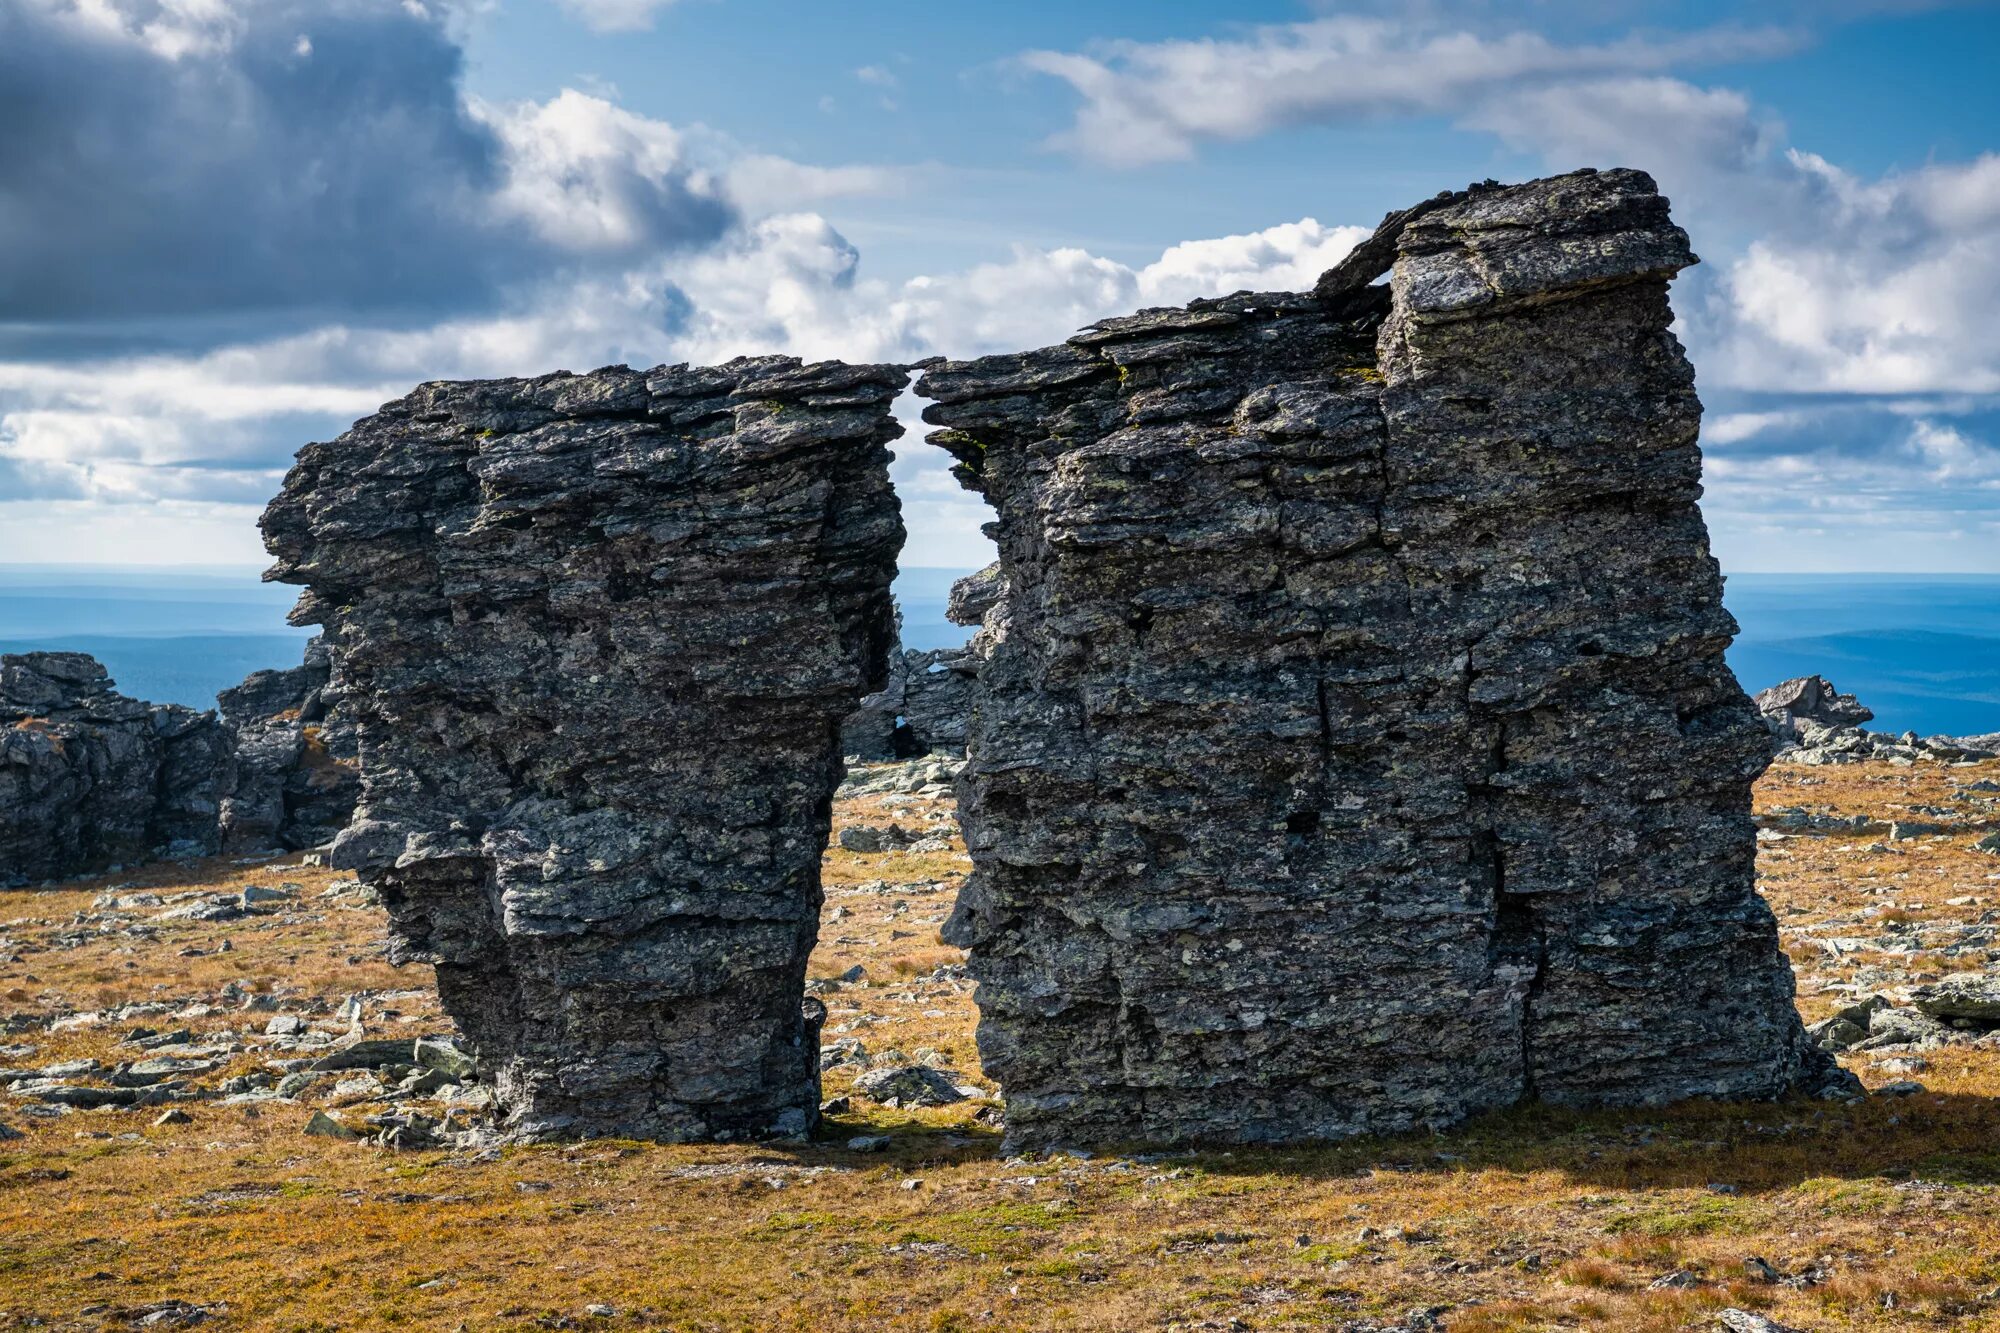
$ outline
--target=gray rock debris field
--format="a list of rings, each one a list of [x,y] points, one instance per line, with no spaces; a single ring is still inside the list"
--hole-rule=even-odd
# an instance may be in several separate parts
[[[85,653],[41,652],[0,656],[0,887],[71,877],[160,858],[214,854],[218,847],[218,806],[231,778],[230,740],[214,713],[135,700],[118,693],[102,665]]]
[[[425,384],[330,443],[307,445],[263,522],[279,580],[307,585],[294,621],[324,624],[343,712],[359,730],[363,799],[333,858],[382,892],[400,957],[434,960],[444,1004],[478,1046],[509,1130],[521,1138],[609,1134],[679,1140],[806,1132],[818,1116],[817,1004],[802,997],[821,901],[819,868],[840,768],[838,724],[864,694],[881,686],[894,623],[889,588],[904,531],[888,476],[889,404],[908,381],[904,370],[767,357],[706,369],[604,370],[523,380]]]
[[[1698,399],[1670,320],[1666,281],[1695,259],[1648,176],[1610,170],[1445,196],[1398,215],[1310,294],[1245,294],[1106,321],[1057,348],[932,367],[917,386],[964,482],[994,505],[1006,596],[989,614],[959,811],[976,867],[947,934],[972,950],[984,1068],[1005,1086],[1009,1141],[1293,1141],[1436,1125],[1523,1100],[1644,1105],[1699,1095],[1758,1098],[1845,1085],[1803,1033],[1771,912],[1755,892],[1750,786],[1770,758],[1766,729],[1722,659],[1733,630],[1699,510]]]

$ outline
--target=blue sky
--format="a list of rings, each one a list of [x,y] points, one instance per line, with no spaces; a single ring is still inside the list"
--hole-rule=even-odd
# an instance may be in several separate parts
[[[815,4],[769,0],[0,0],[0,529],[0,562],[258,563],[254,518],[292,453],[422,380],[778,352],[893,361],[1051,343],[1099,316],[1236,289],[1304,287],[1386,211],[1477,178],[1519,179],[1582,165],[1636,165],[1657,175],[1706,262],[1676,283],[1675,300],[1707,409],[1708,516],[1725,566],[1735,570],[2000,570],[2000,78],[2000,6],[1832,0],[1812,4],[1424,3]],[[981,511],[919,443],[912,401],[896,472],[912,533],[906,564],[979,564]]]

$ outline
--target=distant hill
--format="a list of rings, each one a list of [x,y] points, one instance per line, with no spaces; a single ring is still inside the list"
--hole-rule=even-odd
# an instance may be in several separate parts
[[[1727,658],[1745,687],[1753,692],[1787,678],[1813,673],[1825,675],[1876,712],[1873,730],[1965,735],[2000,731],[2000,576],[1753,575],[1738,574],[1728,580],[1725,602],[1743,627]]]
[[[1738,575],[1729,578],[1725,600],[1743,627],[1728,660],[1750,692],[1803,673],[1826,674],[1877,712],[1876,730],[1975,735],[2000,729],[2000,576]],[[259,582],[255,571],[117,570],[0,566],[0,651],[60,648],[91,652],[104,661],[125,692],[136,697],[209,708],[217,690],[237,683],[252,670],[297,665],[309,633],[283,623],[298,590]],[[896,583],[906,646],[924,649],[962,645],[971,631],[944,618],[950,585],[971,569],[913,567],[901,571]]]
[[[902,638],[905,647],[920,650],[961,646],[970,636],[973,630],[950,623],[945,615],[951,584],[976,570],[915,567],[899,571],[894,590],[903,616]]]

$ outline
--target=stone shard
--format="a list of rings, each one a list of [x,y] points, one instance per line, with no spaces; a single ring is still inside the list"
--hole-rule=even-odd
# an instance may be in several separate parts
[[[71,877],[161,858],[208,855],[217,851],[217,811],[229,770],[229,739],[212,712],[135,701],[117,692],[104,667],[89,655],[67,651],[0,655],[0,887]]]
[[[333,839],[350,819],[360,788],[356,738],[335,709],[330,688],[331,657],[322,637],[308,643],[301,667],[259,671],[217,697],[222,720],[233,736],[235,767],[229,794],[222,800],[220,818],[223,851],[233,853],[273,849],[295,850],[319,846]]]
[[[1763,726],[1722,659],[1733,631],[1699,511],[1698,399],[1670,322],[1665,281],[1694,258],[1649,177],[1613,170],[1451,195],[1395,221],[1391,283],[1369,289],[1371,258],[1309,295],[1248,293],[1105,322],[1057,348],[932,367],[918,386],[961,479],[993,504],[1005,597],[987,616],[959,809],[975,868],[947,934],[972,950],[984,1067],[1004,1085],[1012,1142],[1309,1140],[1440,1125],[1530,1098],[1569,1104],[1651,1104],[1690,1096],[1767,1097],[1840,1079],[1803,1033],[1772,914],[1755,892],[1750,785],[1769,759]]]
[[[820,906],[819,865],[840,773],[838,723],[881,678],[894,628],[890,584],[903,531],[886,468],[902,369],[765,357],[721,365],[424,385],[329,444],[308,444],[263,521],[278,580],[307,585],[294,620],[324,624],[341,711],[358,731],[364,792],[332,858],[379,889],[391,915],[396,958],[435,961],[442,998],[491,1072],[507,1127],[522,1138],[610,1134],[677,1140],[802,1133],[817,1117],[819,1005],[802,997]]]

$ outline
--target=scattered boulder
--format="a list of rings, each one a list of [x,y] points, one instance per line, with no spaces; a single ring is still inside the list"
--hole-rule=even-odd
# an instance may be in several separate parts
[[[1716,1325],[1727,1333],[1801,1333],[1791,1326],[1781,1324],[1761,1314],[1734,1308],[1728,1308],[1717,1312]]]
[[[855,1079],[854,1092],[878,1103],[897,1105],[904,1108],[945,1106],[968,1099],[959,1089],[959,1077],[954,1073],[925,1065],[905,1064],[871,1070]]]
[[[1919,988],[1912,995],[1913,1004],[1923,1014],[1943,1022],[1985,1028],[2000,1028],[2000,976],[1986,973],[1960,973]]]
[[[476,1061],[473,1055],[460,1049],[455,1043],[435,1038],[417,1038],[414,1044],[412,1058],[416,1065],[457,1079],[468,1080],[474,1077],[476,1072]]]
[[[300,1132],[308,1136],[323,1137],[352,1141],[362,1136],[329,1112],[321,1110],[314,1112]]]
[[[905,848],[918,840],[917,836],[892,823],[886,826],[851,825],[841,829],[837,841],[842,849],[864,854],[873,854]]]

